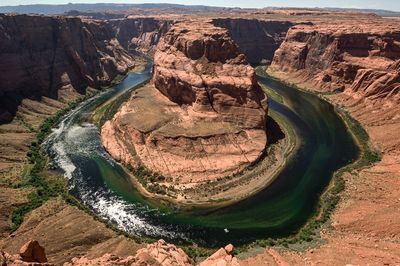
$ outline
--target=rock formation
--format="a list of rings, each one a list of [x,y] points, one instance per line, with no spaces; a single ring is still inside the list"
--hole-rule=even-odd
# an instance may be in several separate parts
[[[381,264],[394,265],[400,261],[398,213],[400,169],[400,145],[398,134],[400,128],[399,105],[391,102],[398,99],[399,47],[399,26],[396,20],[379,21],[375,18],[362,21],[355,21],[361,14],[353,14],[351,19],[348,12],[341,16],[318,10],[314,12],[295,10],[290,12],[278,10],[286,17],[301,15],[297,20],[318,20],[306,25],[298,25],[292,29],[276,54],[271,70],[283,72],[290,82],[307,82],[319,90],[346,91],[328,96],[332,101],[345,109],[366,128],[371,137],[371,141],[381,149],[383,160],[375,165],[345,176],[346,186],[341,204],[332,219],[332,228],[322,237],[328,239],[326,244],[303,253],[278,251],[269,251],[247,259],[245,265],[275,264],[282,265],[287,261],[294,265],[303,263],[352,264]],[[143,24],[143,30],[133,34],[134,28],[127,27],[124,34],[117,34],[120,21],[110,28],[107,23],[69,18],[0,15],[0,121],[9,121],[21,99],[37,98],[43,95],[65,97],[62,88],[81,91],[88,85],[99,85],[107,83],[117,73],[123,73],[131,61],[114,39],[115,35],[123,47],[141,51],[151,51],[161,35]],[[92,231],[82,237],[82,232],[76,229],[64,230],[76,221],[86,217],[83,213],[76,216],[70,214],[68,219],[50,231],[48,225],[60,220],[60,216],[65,217],[65,211],[52,213],[44,211],[43,217],[34,219],[39,225],[35,230],[35,234],[44,235],[60,245],[49,246],[49,258],[56,253],[58,260],[93,249],[98,250],[91,240],[113,242],[111,234],[96,234],[99,230],[96,225],[86,221]],[[269,32],[268,28],[260,27],[268,33],[249,31],[258,23],[245,20],[223,19],[213,24],[226,28],[252,63],[271,55],[272,49],[280,41],[279,32]],[[18,124],[0,128],[1,151],[0,169],[13,162],[23,165],[26,150],[34,135]],[[24,202],[15,200],[18,191],[2,185],[0,189],[4,201],[12,199],[12,204],[2,204],[2,210],[12,208]],[[0,265],[31,265],[33,262],[23,262],[20,255],[11,255],[0,251]],[[129,144],[124,152],[122,141],[113,146],[116,157],[124,161],[135,157]],[[38,109],[38,102],[30,102],[30,108],[23,107],[27,113],[38,114],[35,110],[52,105],[54,111],[63,106],[47,99]],[[27,220],[19,238],[32,234],[31,220]],[[115,266],[115,256],[108,255],[94,265],[108,261]],[[120,132],[114,135],[115,123],[110,132],[110,142],[114,136],[120,140],[125,139]],[[117,243],[102,246],[108,250],[111,245],[126,248],[127,244]],[[259,36],[274,44],[265,44],[252,36]],[[218,251],[220,259],[228,253],[227,249]],[[176,107],[168,98],[164,97],[168,106]],[[4,210],[2,221],[10,221]],[[135,258],[119,258],[128,263]],[[152,87],[154,95],[160,97],[159,92]],[[271,11],[265,11],[262,16],[266,18]],[[73,237],[65,240],[65,232]],[[18,139],[18,145],[8,140]],[[15,156],[18,152],[21,160],[17,161]],[[44,209],[55,210],[45,204]],[[256,15],[243,13],[243,17]],[[49,113],[40,112],[44,118]],[[14,178],[21,175],[13,173]],[[267,47],[255,52],[260,47]],[[14,234],[9,239],[17,238]]]
[[[114,38],[112,29],[108,24],[99,21],[83,20],[76,18],[17,15],[6,15],[0,14],[0,117],[0,123],[10,121],[15,114],[18,106],[24,98],[40,100],[42,96],[58,99],[63,97],[63,91],[74,90],[83,94],[88,86],[95,88],[108,84],[119,74],[125,73],[134,63],[134,59],[119,45],[118,40]]]
[[[123,258],[110,254],[106,254],[101,257],[93,259],[89,259],[85,257],[79,258],[75,258],[69,263],[65,263],[64,266],[92,266],[97,265],[108,266],[121,265],[140,266],[144,265],[149,266],[192,266],[196,265],[203,266],[239,266],[240,264],[239,260],[232,255],[234,249],[233,245],[229,244],[225,248],[221,248],[212,255],[201,262],[197,264],[191,259],[186,254],[183,250],[162,240],[160,240],[153,244],[149,244],[144,248],[137,251],[136,255]]]
[[[129,17],[124,19],[119,20],[115,20],[109,21],[113,28],[114,33],[120,44],[126,49],[131,52],[140,52],[150,56],[154,55],[156,45],[157,45],[160,39],[170,28],[173,22],[174,21],[163,19],[159,19],[148,17]]]
[[[135,256],[131,256],[124,258],[119,257],[111,254],[106,254],[101,257],[93,259],[89,259],[85,257],[79,258],[75,258],[69,263],[65,263],[64,266],[92,266],[96,265],[109,266],[123,265],[138,266],[146,265],[147,266],[191,266],[195,264],[186,254],[182,249],[175,246],[171,244],[167,244],[164,240],[160,240],[153,244],[149,244],[144,248],[138,250]]]
[[[249,62],[256,64],[266,60],[270,62],[272,61],[274,54],[284,40],[287,32],[294,24],[288,21],[265,21],[257,19],[223,18],[219,18],[212,21],[215,26],[226,28],[229,32],[232,38],[239,47],[242,53],[245,54]]]
[[[234,248],[232,244],[228,244],[225,248],[221,248],[216,252],[198,265],[201,266],[215,266],[219,265],[232,266],[238,266],[240,265],[239,260],[232,255]]]
[[[166,243],[163,239],[151,244],[150,244],[129,256],[125,257],[121,257],[111,254],[105,254],[99,257],[93,258],[82,257],[78,258],[74,258],[69,262],[62,264],[65,266],[115,266],[119,265],[123,266],[127,265],[132,266],[192,266],[197,265],[184,251],[174,245]],[[20,253],[15,255],[9,254],[0,250],[0,266],[54,266],[55,264],[47,262],[44,248],[36,241],[29,241],[21,248]],[[232,255],[234,246],[230,244],[220,249],[202,262],[198,264],[200,266],[215,266],[219,265],[232,266],[240,266],[239,261]]]
[[[320,22],[314,25],[296,25],[290,29],[285,40],[276,52],[271,68],[272,71],[281,71],[303,80],[317,88],[324,91],[345,91],[363,98],[381,98],[398,99],[400,88],[400,36],[399,23],[395,21],[389,23],[388,21],[382,22],[376,20],[369,22],[346,21],[346,23]]]
[[[188,21],[175,24],[159,43],[155,56],[153,84],[135,92],[130,99],[119,111],[112,120],[107,122],[102,129],[102,142],[113,157],[134,168],[142,166],[159,175],[161,181],[172,181],[173,186],[195,184],[229,176],[239,172],[259,159],[266,147],[266,122],[267,100],[266,96],[256,82],[255,72],[228,34],[227,30],[213,26],[210,22]]]
[[[45,249],[36,241],[30,241],[21,247],[20,252],[18,255],[9,254],[3,251],[0,251],[0,265],[3,266],[52,266],[55,264],[48,263],[46,258]]]
[[[25,244],[25,245],[21,247],[20,252],[20,254],[19,254],[23,261],[30,262],[46,263],[47,261],[45,250],[38,242],[39,241],[30,241]]]

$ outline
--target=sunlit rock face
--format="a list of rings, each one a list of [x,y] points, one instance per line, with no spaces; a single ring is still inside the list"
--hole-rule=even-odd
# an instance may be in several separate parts
[[[399,23],[395,21],[386,21],[382,23],[375,21],[360,23],[356,21],[349,21],[337,23],[332,22],[326,23],[321,22],[314,25],[296,25],[289,30],[285,40],[276,52],[270,69],[274,71],[282,71],[298,79],[302,79],[324,91],[345,91],[349,94],[356,97],[375,99],[399,100],[400,82],[399,66],[400,58],[400,36]]]
[[[267,106],[265,95],[257,84],[254,70],[248,63],[244,55],[240,53],[238,47],[224,29],[216,27],[209,23],[204,23],[193,28],[193,23],[188,22],[176,25],[163,39],[158,46],[155,56],[154,79],[153,77],[155,87],[173,102],[191,106],[195,112],[212,112],[222,116],[224,121],[230,121],[249,128],[264,128]]]
[[[154,75],[152,84],[136,91],[128,102],[124,104],[114,118],[103,126],[102,134],[104,145],[114,158],[134,167],[142,166],[165,177],[175,185],[196,184],[232,175],[239,172],[257,160],[262,154],[267,143],[266,130],[267,98],[257,83],[255,73],[226,30],[215,26],[207,21],[186,21],[175,24],[159,43],[154,58]]]

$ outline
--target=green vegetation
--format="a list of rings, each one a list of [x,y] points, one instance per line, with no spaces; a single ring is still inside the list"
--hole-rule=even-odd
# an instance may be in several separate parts
[[[29,188],[33,188],[33,190],[28,196],[28,202],[16,208],[12,212],[11,217],[12,223],[11,230],[15,231],[22,223],[25,215],[31,211],[39,207],[51,198],[59,197],[60,196],[68,203],[79,207],[79,208],[91,213],[91,211],[81,205],[80,202],[68,193],[66,180],[62,178],[56,178],[50,179],[46,170],[47,158],[40,146],[51,132],[52,128],[58,124],[63,116],[76,107],[82,102],[96,95],[98,91],[97,91],[78,98],[74,101],[69,103],[67,107],[58,111],[52,116],[45,119],[42,123],[40,127],[36,130],[22,120],[23,125],[27,127],[31,131],[36,133],[35,141],[33,140],[27,153],[27,164],[25,173],[22,178],[18,183],[12,184],[13,187],[18,188],[24,187]],[[119,75],[112,81],[110,86],[113,86],[121,82],[126,76]]]
[[[211,249],[203,248],[196,246],[183,246],[181,247],[190,258],[197,259],[206,258],[212,255],[215,251]]]
[[[109,86],[105,87],[106,88],[107,88],[117,85],[123,81],[126,77],[126,75],[120,75],[120,74],[116,76],[110,84]]]
[[[316,243],[321,240],[320,237],[320,228],[328,223],[332,214],[340,200],[340,194],[345,188],[345,182],[343,175],[369,166],[381,160],[381,156],[379,152],[371,147],[368,134],[359,122],[344,110],[336,106],[335,111],[341,116],[360,148],[360,155],[358,160],[338,170],[333,177],[330,185],[322,195],[320,201],[319,205],[313,217],[297,234],[281,238],[271,238],[258,240],[247,246],[238,248],[243,251],[251,247],[255,247],[259,246],[263,247],[278,246],[288,248],[293,248],[300,244],[309,243],[308,246],[312,243]],[[297,89],[303,90],[291,84],[285,83],[289,86],[295,87]],[[314,93],[313,94],[321,95],[320,93]],[[267,92],[268,95],[275,99]],[[267,88],[263,88],[264,90],[268,90]]]
[[[20,182],[12,186],[17,187],[33,187],[34,189],[28,196],[28,203],[14,209],[11,216],[12,224],[11,230],[14,231],[22,224],[24,216],[31,211],[41,206],[45,202],[51,198],[56,197],[61,195],[65,198],[69,198],[69,197],[66,187],[66,181],[62,179],[50,180],[45,177],[47,159],[40,146],[46,138],[51,132],[52,127],[54,127],[67,112],[78,106],[79,103],[94,95],[87,95],[87,96],[79,98],[75,101],[69,104],[67,108],[58,111],[54,116],[46,118],[37,131],[35,140],[31,143],[29,151],[27,153],[27,159],[28,169]]]
[[[284,104],[283,97],[278,93],[274,90],[267,86],[263,84],[260,84],[261,87],[266,94],[275,101],[281,104]]]
[[[373,164],[381,160],[381,154],[375,149],[370,146],[369,138],[368,134],[359,122],[348,114],[345,110],[337,107],[336,110],[342,117],[346,123],[349,129],[352,133],[359,145],[362,153],[360,158],[353,166],[354,169],[362,168]]]
[[[175,192],[173,188],[168,188],[167,186],[158,184],[157,182],[161,182],[166,180],[166,178],[158,173],[154,173],[142,166],[140,166],[134,169],[132,167],[128,167],[128,170],[132,173],[145,189],[151,193],[162,195],[166,195],[170,193],[167,192]]]
[[[133,237],[125,232],[117,229],[110,223],[94,215],[92,211],[85,207],[76,199],[68,193],[66,181],[60,178],[54,180],[47,178],[46,167],[47,159],[40,146],[48,135],[51,133],[51,129],[56,125],[65,114],[74,108],[82,101],[86,100],[89,96],[83,97],[72,103],[65,109],[58,112],[53,116],[46,119],[37,131],[36,139],[32,143],[27,155],[28,161],[28,165],[26,173],[20,183],[13,185],[17,187],[31,187],[35,189],[27,196],[29,202],[13,210],[12,215],[12,231],[16,230],[22,223],[25,215],[34,209],[39,207],[49,199],[60,196],[69,204],[76,206],[85,211],[118,233],[132,239]],[[333,177],[331,184],[321,197],[320,204],[313,218],[295,235],[282,238],[271,238],[254,241],[254,243],[237,249],[239,251],[256,246],[268,247],[269,246],[278,246],[287,248],[291,248],[300,243],[309,243],[320,239],[319,233],[322,226],[329,222],[332,213],[340,200],[340,193],[344,190],[345,186],[344,174],[370,165],[380,160],[380,154],[369,146],[369,137],[367,133],[359,123],[343,110],[337,108],[338,113],[342,116],[359,145],[361,149],[361,154],[359,160],[337,171]],[[140,183],[151,192],[159,194],[167,194],[167,187],[153,183],[159,181],[164,181],[165,177],[150,172],[143,167],[140,167],[136,170],[130,169]],[[212,254],[212,250],[193,246],[182,246],[186,253],[193,258],[205,257]],[[269,96],[278,102],[282,102],[281,96],[274,91],[267,87],[263,87]],[[145,238],[133,238],[138,242],[151,240]]]
[[[264,247],[279,246],[287,248],[291,248],[298,244],[316,242],[320,240],[320,229],[329,221],[332,214],[340,200],[340,194],[345,188],[345,181],[343,177],[344,173],[351,173],[355,170],[369,166],[381,160],[380,154],[369,146],[369,136],[358,121],[353,118],[343,110],[338,110],[338,112],[343,118],[361,148],[360,158],[354,163],[340,169],[334,175],[331,184],[323,194],[317,211],[312,219],[295,235],[278,239],[271,238],[259,240],[248,246],[242,248],[247,249],[250,247],[259,246]]]

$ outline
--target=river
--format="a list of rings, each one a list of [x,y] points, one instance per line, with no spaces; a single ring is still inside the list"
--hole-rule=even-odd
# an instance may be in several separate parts
[[[276,102],[270,97],[269,102],[270,109],[284,117],[296,134],[300,142],[295,154],[272,184],[255,195],[231,206],[214,209],[182,210],[145,199],[135,188],[125,170],[106,153],[101,144],[99,128],[88,122],[92,113],[97,107],[111,98],[118,96],[149,79],[151,75],[149,68],[140,73],[131,73],[119,84],[84,102],[62,119],[58,126],[47,139],[43,146],[50,158],[50,167],[63,173],[68,180],[70,193],[100,216],[132,235],[151,237],[157,239],[161,238],[176,243],[194,243],[208,247],[217,247],[230,243],[237,245],[249,243],[257,239],[287,235],[296,231],[315,213],[320,195],[329,183],[335,171],[358,158],[359,150],[345,124],[335,111],[332,105],[314,95],[297,90],[269,78],[258,76],[259,82],[268,86],[282,97],[284,104]]]

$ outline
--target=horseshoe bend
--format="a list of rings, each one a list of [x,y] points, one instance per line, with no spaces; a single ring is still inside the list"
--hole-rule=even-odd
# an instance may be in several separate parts
[[[399,225],[400,129],[400,19],[400,4],[385,0],[375,5],[394,10],[366,9],[371,4],[347,1],[361,9],[331,8],[245,8],[252,4],[235,2],[240,8],[162,4],[74,4],[5,6],[10,0],[0,5],[0,265],[199,265],[203,266],[236,265],[396,265],[400,263]],[[300,1],[295,5],[308,5]]]
[[[138,169],[145,168],[161,181],[153,181],[149,188],[162,186],[167,192],[180,190],[193,191],[208,183],[204,193],[204,198],[212,198],[217,182],[222,179],[232,182],[229,177],[241,172],[247,167],[255,163],[263,154],[267,144],[267,97],[257,83],[255,72],[237,46],[230,37],[227,30],[216,27],[209,21],[194,22],[190,21],[176,23],[158,44],[154,58],[154,72],[152,81],[142,88],[136,90],[111,121],[106,122],[102,129],[102,140],[105,147],[115,159],[129,166],[139,175]],[[178,194],[179,197],[188,198],[186,193]],[[225,190],[224,195],[229,195]]]

